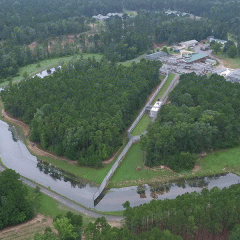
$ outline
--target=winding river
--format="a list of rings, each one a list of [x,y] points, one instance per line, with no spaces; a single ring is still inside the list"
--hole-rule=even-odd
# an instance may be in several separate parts
[[[195,191],[200,192],[204,188],[210,189],[216,186],[220,188],[220,189],[239,183],[240,179],[237,175],[231,173],[191,179],[184,179],[172,182],[168,182],[164,184],[135,186],[131,187],[116,189],[111,189],[105,192],[105,194],[99,203],[94,208],[93,198],[93,194],[98,189],[98,185],[79,178],[76,178],[72,175],[62,171],[50,164],[42,162],[34,156],[30,154],[23,141],[23,137],[18,132],[17,128],[2,121],[0,121],[0,153],[2,161],[7,167],[13,169],[21,175],[42,185],[74,201],[82,204],[87,207],[102,211],[118,211],[123,210],[122,204],[126,201],[129,201],[131,206],[137,206],[141,204],[149,202],[153,199],[163,199],[167,198],[172,199],[179,195],[189,192]]]

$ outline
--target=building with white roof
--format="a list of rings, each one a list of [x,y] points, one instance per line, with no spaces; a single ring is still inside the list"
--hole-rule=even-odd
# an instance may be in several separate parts
[[[159,99],[158,99],[152,108],[151,107],[150,114],[151,119],[152,118],[157,115],[157,113],[161,107],[162,103]]]
[[[196,40],[190,40],[188,41],[179,43],[182,45],[180,46],[185,46],[186,48],[193,47],[198,44],[198,41]]]

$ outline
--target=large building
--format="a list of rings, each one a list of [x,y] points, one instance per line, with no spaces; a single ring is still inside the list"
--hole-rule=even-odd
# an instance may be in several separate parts
[[[194,40],[192,40],[188,41],[179,43],[182,45],[180,46],[185,46],[183,47],[187,48],[193,47],[198,44],[198,41]]]
[[[189,54],[183,55],[183,57],[184,61],[188,63],[194,63],[205,62],[206,60],[207,58],[208,60],[208,56],[207,54],[199,53],[191,53],[193,54]]]

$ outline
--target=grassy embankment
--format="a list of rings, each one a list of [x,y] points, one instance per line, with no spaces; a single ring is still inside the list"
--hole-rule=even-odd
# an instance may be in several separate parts
[[[66,161],[61,160],[59,159],[55,159],[50,157],[36,156],[40,159],[53,165],[58,167],[58,168],[68,172],[75,175],[77,177],[83,178],[92,182],[94,182],[98,184],[101,184],[103,180],[111,168],[114,163],[121,152],[121,149],[116,155],[111,163],[104,165],[104,167],[99,169],[83,166],[79,166],[76,164],[71,164]],[[124,147],[128,142],[127,140],[122,148],[123,149]]]
[[[226,55],[222,53],[217,53],[219,54],[213,54],[217,57],[223,61],[224,67],[231,68],[231,69],[235,69],[240,68],[240,58],[230,58],[226,56]]]
[[[223,173],[232,172],[240,175],[240,147],[238,147],[231,149],[219,151],[215,153],[209,153],[205,158],[201,158],[197,161],[198,171],[183,171],[179,173],[176,173],[156,168],[149,169],[143,165],[144,159],[144,154],[140,147],[139,143],[133,145],[126,155],[124,159],[120,165],[111,179],[108,187],[112,188],[125,187],[142,184],[149,184],[161,182],[165,182],[169,180],[175,180],[181,178],[189,178],[201,176],[205,176]],[[137,170],[140,166],[142,170]]]
[[[26,71],[29,75],[30,76],[32,76],[47,69],[58,66],[62,63],[60,62],[67,62],[71,60],[78,60],[76,59],[80,58],[81,54],[77,54],[73,56],[69,56],[58,58],[49,59],[45,60],[35,63],[28,65],[19,69],[18,74],[19,76],[14,77],[12,78],[12,82],[17,82],[23,79],[23,75]],[[102,55],[98,54],[82,54],[84,58],[95,57],[97,60],[102,58]],[[8,82],[6,78],[3,83],[0,84],[0,88],[9,84],[9,80]],[[40,67],[39,68],[37,67],[40,63]]]
[[[145,113],[135,128],[132,133],[133,136],[136,136],[141,134],[146,131],[149,125],[150,124],[152,123],[152,119],[148,116]],[[161,98],[169,86],[173,79],[175,75],[174,74],[170,74],[166,82],[162,88],[152,102],[152,106],[157,100],[157,99]],[[164,79],[165,76],[162,75],[160,76],[161,80]]]

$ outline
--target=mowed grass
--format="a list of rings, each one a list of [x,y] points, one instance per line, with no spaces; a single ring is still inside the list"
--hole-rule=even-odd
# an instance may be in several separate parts
[[[77,54],[73,56],[69,56],[58,58],[54,58],[41,61],[26,66],[19,69],[18,74],[19,76],[14,77],[12,78],[12,82],[16,82],[21,80],[23,79],[23,75],[26,71],[31,77],[39,72],[40,72],[49,68],[55,67],[60,65],[61,62],[68,62],[71,60],[76,60],[80,58],[81,57],[81,54]],[[98,54],[82,54],[82,55],[84,58],[88,58],[95,57],[96,60],[100,60],[102,57],[102,55]],[[8,82],[6,78],[3,83],[0,84],[0,86],[5,86],[9,84],[9,80]],[[37,68],[37,66],[39,63],[41,67]]]
[[[145,132],[150,124],[152,123],[152,119],[148,116],[145,113],[137,125],[132,132],[132,135],[135,136],[139,135]]]
[[[198,165],[202,167],[198,174],[200,174],[204,173],[205,174],[215,174],[223,172],[228,172],[230,171],[240,175],[240,147],[236,147],[236,148],[219,151],[215,153],[207,155],[205,158],[201,159],[198,161]]]
[[[133,62],[138,62],[142,59],[146,57],[145,56],[148,54],[143,54],[138,57],[134,59],[128,60],[124,62],[120,62],[118,63],[124,66],[127,66],[128,67],[129,65],[130,67]]]
[[[132,135],[135,136],[139,135],[145,132],[150,124],[152,123],[152,119],[148,116],[145,113],[137,125],[132,132]],[[168,78],[164,85],[158,94],[155,98],[152,103],[153,105],[157,100],[159,98],[161,98],[169,86],[173,79],[175,75],[174,74],[170,74],[168,77]],[[166,76],[160,75],[160,79],[163,80],[165,77]]]
[[[103,180],[120,154],[122,149],[125,147],[128,142],[127,140],[124,145],[121,149],[116,155],[111,163],[104,165],[103,164],[103,168],[98,169],[85,166],[81,166],[77,165],[77,161],[74,165],[66,161],[49,157],[37,156],[40,159],[47,162],[52,164],[60,169],[75,175],[76,176],[98,184],[101,184]]]
[[[109,185],[108,183],[108,187],[122,187],[135,185],[142,184],[150,182],[149,180],[153,179],[154,177],[167,178],[174,175],[174,174],[168,171],[164,170],[158,170],[156,171],[146,167],[143,164],[144,158],[144,154],[140,147],[140,143],[137,143],[133,145],[132,146],[128,152],[120,165],[116,171],[111,179]],[[141,168],[141,170],[137,170],[137,168]]]
[[[161,99],[161,98],[169,86],[175,76],[175,75],[171,73],[171,74],[168,75],[168,78],[164,85],[161,89],[158,94],[154,99],[152,102],[152,106],[157,100],[157,99]]]
[[[74,214],[78,214],[82,215],[83,219],[83,228],[85,228],[89,222],[93,221],[95,219],[91,217],[80,213],[69,208],[61,204],[56,200],[53,198],[42,193],[40,193],[39,200],[39,206],[37,210],[37,212],[41,214],[46,216],[50,215],[53,220],[57,216],[61,214],[62,215],[64,215],[69,211],[73,212]],[[33,188],[27,187],[31,190],[29,191],[33,191]]]
[[[240,175],[240,147],[238,147],[231,149],[219,151],[215,153],[209,154],[204,158],[199,159],[196,164],[200,169],[197,171],[183,171],[179,173],[176,173],[165,170],[165,171],[159,169],[149,168],[144,167],[143,163],[144,161],[144,154],[140,147],[139,143],[133,145],[126,155],[121,164],[111,179],[108,187],[113,188],[126,187],[135,185],[151,183],[158,182],[165,182],[170,180],[174,181],[180,178],[189,178],[212,175],[231,172]],[[136,170],[139,166],[142,170]]]

